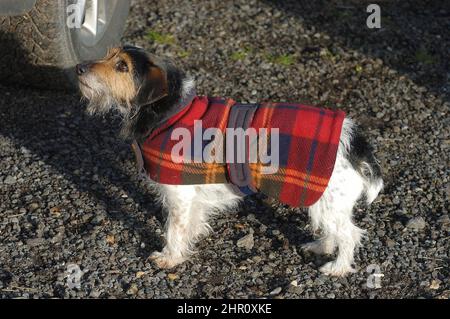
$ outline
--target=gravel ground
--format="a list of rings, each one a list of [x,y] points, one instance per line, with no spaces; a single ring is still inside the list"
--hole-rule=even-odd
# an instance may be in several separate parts
[[[384,171],[386,187],[378,201],[368,209],[362,207],[356,210],[355,223],[368,231],[363,246],[355,256],[359,271],[344,278],[328,278],[317,270],[327,259],[302,252],[298,246],[312,238],[306,213],[267,204],[257,197],[247,199],[238,211],[221,216],[213,222],[214,233],[198,244],[199,252],[190,261],[170,271],[160,271],[145,259],[153,250],[160,249],[164,216],[145,184],[135,176],[134,160],[128,143],[117,138],[118,120],[112,117],[93,118],[86,115],[77,95],[1,87],[0,114],[0,297],[34,297],[229,298],[260,297],[283,298],[449,298],[449,209],[450,186],[449,174],[450,40],[450,3],[436,1],[382,2],[382,30],[370,30],[365,26],[366,8],[355,1],[330,1],[192,0],[139,1],[134,1],[124,42],[136,44],[174,58],[195,77],[200,94],[228,96],[245,101],[264,99],[305,102],[342,108],[361,123],[375,146]],[[368,268],[379,271],[379,289],[373,287]],[[67,275],[78,266],[80,270],[69,277],[79,281],[79,288],[67,283]]]

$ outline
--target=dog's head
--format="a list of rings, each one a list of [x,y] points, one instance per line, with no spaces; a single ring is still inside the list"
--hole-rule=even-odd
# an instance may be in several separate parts
[[[169,94],[168,89],[168,62],[146,52],[140,48],[129,46],[111,49],[103,59],[96,61],[83,63],[76,66],[76,72],[78,76],[80,90],[83,96],[89,101],[88,113],[105,113],[116,107],[123,115],[130,114],[133,108],[139,107],[143,105],[151,104],[164,98]]]

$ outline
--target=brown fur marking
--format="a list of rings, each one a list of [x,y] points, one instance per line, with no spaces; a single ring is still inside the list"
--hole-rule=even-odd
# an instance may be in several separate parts
[[[128,54],[117,48],[110,50],[105,58],[93,64],[91,68],[91,72],[94,72],[98,78],[109,88],[110,92],[114,99],[127,105],[130,105],[131,101],[136,96],[136,88],[133,79],[133,65],[131,59]],[[121,60],[125,61],[129,70],[128,72],[118,72],[116,69],[116,64]]]

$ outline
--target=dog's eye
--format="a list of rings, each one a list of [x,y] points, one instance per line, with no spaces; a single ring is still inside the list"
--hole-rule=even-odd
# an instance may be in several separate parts
[[[116,64],[116,70],[120,72],[128,72],[128,66],[125,61],[122,60],[120,61]]]

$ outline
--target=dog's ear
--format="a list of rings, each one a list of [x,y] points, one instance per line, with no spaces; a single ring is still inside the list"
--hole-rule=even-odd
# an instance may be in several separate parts
[[[140,105],[144,105],[153,103],[167,96],[168,94],[168,86],[167,73],[164,66],[164,63],[157,58],[150,55],[149,58],[149,63],[140,89],[138,95],[138,102]]]

